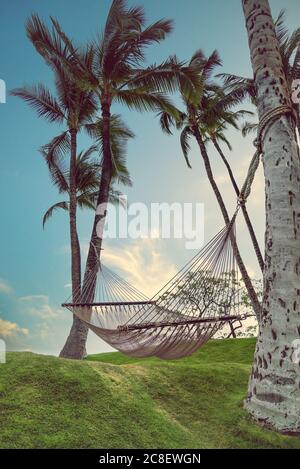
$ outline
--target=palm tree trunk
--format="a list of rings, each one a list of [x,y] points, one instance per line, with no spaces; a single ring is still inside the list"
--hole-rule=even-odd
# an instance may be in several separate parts
[[[225,223],[228,224],[230,223],[230,219],[224,202],[221,194],[215,181],[212,171],[207,151],[200,132],[197,125],[193,125],[193,130],[195,137],[199,146],[200,150],[204,163],[207,175],[212,188],[214,192],[223,216]],[[235,253],[236,260],[239,268],[246,288],[253,307],[253,309],[259,321],[260,311],[260,304],[259,302],[246,268],[241,257],[236,241],[234,237],[232,237],[232,242]]]
[[[298,137],[300,141],[300,114],[299,116],[300,111],[300,107],[298,104],[296,107],[296,112],[298,117],[297,122]]]
[[[105,98],[102,102],[103,136],[103,159],[101,171],[101,176],[98,195],[97,204],[89,248],[86,265],[85,273],[82,288],[81,303],[92,303],[94,299],[97,276],[102,245],[103,231],[106,215],[107,205],[109,198],[109,192],[112,176],[112,160],[110,142],[110,105]],[[86,330],[85,334],[82,335],[82,345],[84,344],[79,351],[82,354],[77,357],[80,359],[84,357],[84,353],[88,330]]]
[[[300,388],[299,357],[297,360],[297,345],[300,334],[300,262],[299,258],[300,248],[300,191],[299,187],[300,175],[300,162],[294,124],[289,116],[285,115],[280,118],[265,131],[262,142],[266,197],[266,216],[264,293],[259,337],[257,342],[252,373],[250,378],[246,408],[258,422],[283,432],[292,433],[300,432]],[[283,70],[282,62],[268,0],[242,0],[248,34],[252,65],[258,91],[258,108],[260,120],[267,112],[284,104],[291,106],[289,90]]]
[[[71,251],[71,265],[72,287],[72,296],[73,302],[77,302],[80,300],[81,290],[81,258],[80,247],[77,230],[77,216],[76,171],[77,143],[77,130],[71,130],[71,147],[69,193],[69,221],[70,229]],[[83,340],[87,332],[87,327],[77,316],[73,314],[73,321],[69,335],[63,348],[60,353],[60,357],[77,359],[81,357],[85,352],[85,340]]]
[[[263,274],[264,268],[264,262],[262,254],[257,240],[256,235],[245,204],[242,204],[241,207],[244,217],[252,242],[256,255],[260,268]],[[213,138],[212,141],[217,151],[221,157],[227,169],[233,187],[236,193],[237,197],[241,194],[237,184],[232,171],[231,167],[216,139]]]

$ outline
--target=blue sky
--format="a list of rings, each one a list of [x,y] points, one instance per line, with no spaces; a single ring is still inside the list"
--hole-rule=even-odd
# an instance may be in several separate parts
[[[57,353],[62,346],[70,325],[70,314],[59,306],[70,294],[68,223],[66,213],[56,214],[43,232],[41,220],[44,211],[52,204],[61,199],[52,186],[45,165],[38,152],[38,148],[49,141],[60,129],[38,118],[31,109],[17,98],[8,96],[6,104],[0,104],[1,142],[0,190],[1,218],[0,242],[1,248],[0,281],[0,328],[9,348],[18,349],[24,348],[45,353]],[[128,147],[128,164],[134,184],[133,188],[126,191],[130,202],[203,202],[205,209],[205,240],[209,239],[222,225],[220,214],[206,179],[197,148],[193,146],[191,154],[192,171],[186,167],[182,157],[177,134],[172,137],[163,136],[153,115],[138,114],[117,106],[113,110],[121,115],[137,136]],[[201,48],[208,54],[217,48],[223,60],[223,71],[251,77],[251,70],[247,40],[240,0],[235,0],[185,0],[139,0],[145,6],[149,22],[164,17],[175,19],[175,29],[171,36],[160,45],[148,49],[148,63],[162,61],[170,54],[176,53],[181,59],[188,59],[196,49]],[[102,29],[111,0],[40,0],[1,0],[0,31],[1,54],[0,67],[0,79],[5,80],[8,90],[24,85],[41,82],[52,88],[52,74],[27,39],[24,28],[26,20],[34,11],[47,21],[50,15],[57,17],[68,35],[79,44],[95,36]],[[106,243],[105,248],[108,260],[114,268],[122,268],[124,276],[152,294],[166,278],[195,253],[185,249],[184,240],[143,240],[127,241],[113,240]],[[240,184],[243,179],[253,151],[251,139],[243,139],[236,131],[229,131],[228,136],[234,149],[229,156]],[[249,208],[261,242],[263,238],[264,210],[263,180],[261,171],[255,183]],[[271,0],[273,15],[277,15],[281,8],[287,8],[287,24],[291,30],[298,26],[300,7],[299,0]],[[230,209],[234,209],[235,199],[223,168],[211,147],[209,151],[217,179]],[[244,224],[239,221],[238,236],[244,257],[252,275],[258,277],[258,270]],[[82,213],[79,228],[84,253],[90,236],[92,213]],[[106,350],[106,346],[91,335],[88,345],[90,351]],[[87,137],[81,137],[80,142],[82,149],[91,145]]]

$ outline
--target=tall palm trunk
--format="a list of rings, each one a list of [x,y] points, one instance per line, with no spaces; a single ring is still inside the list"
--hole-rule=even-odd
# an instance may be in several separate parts
[[[295,112],[296,112],[298,116],[297,123],[298,136],[300,140],[300,117],[299,115],[300,111],[300,107],[298,104],[295,108]],[[300,53],[300,50],[299,51]]]
[[[262,254],[257,240],[256,235],[245,204],[242,204],[241,207],[244,217],[252,242],[256,255],[260,268],[263,274],[264,268],[264,262]],[[222,150],[215,138],[212,138],[212,141],[217,151],[221,157],[226,167],[233,187],[236,193],[239,198],[240,192],[229,163]]]
[[[299,186],[300,176],[300,161],[294,126],[291,117],[284,115],[266,129],[262,142],[266,198],[266,218],[264,291],[261,326],[256,348],[252,374],[250,380],[246,408],[258,422],[284,432],[300,432],[300,384],[299,359],[295,350],[300,334],[300,194]],[[258,92],[258,109],[260,119],[267,112],[284,104],[292,105],[285,76],[283,72],[282,62],[268,0],[242,0],[248,34],[252,65]]]
[[[103,128],[102,132],[103,146],[103,158],[97,204],[97,209],[95,215],[91,237],[87,259],[85,273],[82,288],[81,303],[91,303],[94,299],[99,262],[102,247],[103,231],[106,214],[106,210],[109,197],[109,192],[112,176],[112,159],[110,143],[110,103],[106,96],[102,101],[102,110]],[[78,359],[84,358],[85,347],[88,330],[87,328],[82,335],[80,347],[78,350]]]
[[[199,130],[197,124],[193,126],[193,132],[199,146],[200,150],[204,163],[207,175],[212,188],[214,192],[222,214],[226,224],[230,223],[230,219],[224,202],[221,194],[215,181],[212,171],[209,159],[203,139]],[[234,237],[232,237],[233,248],[234,248],[236,260],[239,268],[246,288],[252,303],[253,308],[256,315],[259,320],[260,313],[260,305],[256,293],[254,289],[246,268],[240,255],[239,250]]]
[[[69,193],[69,219],[70,229],[71,251],[71,265],[72,287],[72,297],[74,304],[80,300],[81,280],[81,258],[80,247],[77,230],[77,214],[76,181],[76,167],[77,145],[77,131],[73,128],[70,132],[71,136],[71,147]],[[60,357],[69,358],[80,358],[79,351],[84,347],[84,354],[85,352],[85,343],[82,339],[87,330],[87,326],[75,315],[73,315],[73,320],[70,332],[65,344],[60,354]]]

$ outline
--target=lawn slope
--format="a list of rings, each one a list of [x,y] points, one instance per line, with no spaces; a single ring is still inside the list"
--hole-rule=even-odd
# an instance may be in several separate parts
[[[0,365],[0,448],[205,448],[300,448],[300,438],[287,437],[263,429],[252,423],[243,409],[242,403],[245,396],[254,348],[254,342],[251,338],[234,340],[212,341],[191,357],[171,362],[161,361],[157,359],[137,360],[128,358],[118,353],[94,355],[82,362],[26,353],[9,353],[6,365]]]

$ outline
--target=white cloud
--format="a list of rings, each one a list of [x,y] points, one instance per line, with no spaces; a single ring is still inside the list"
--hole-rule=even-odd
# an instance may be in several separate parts
[[[38,330],[38,331],[37,335],[43,340],[45,340],[49,338],[52,334],[52,336],[56,334],[56,331],[52,328],[54,327],[50,327],[48,323],[44,322],[42,323],[40,323],[36,329]]]
[[[159,248],[159,240],[151,239],[141,239],[136,242],[125,247],[115,248],[106,247],[105,251],[103,251],[103,262],[114,268],[119,268],[125,273],[124,278],[136,288],[147,296],[151,297],[167,282],[174,276],[177,270],[175,266],[164,256]]]
[[[0,319],[0,336],[4,338],[12,337],[17,335],[20,334],[24,335],[28,335],[29,331],[27,328],[22,328],[16,323],[11,322],[3,319]]]
[[[21,297],[18,299],[20,303],[22,311],[33,316],[41,318],[45,320],[56,318],[59,314],[60,311],[52,307],[49,303],[49,297],[45,295],[29,295],[27,296]]]
[[[0,292],[7,294],[9,294],[13,292],[12,288],[4,279],[0,278]]]
[[[47,301],[48,299],[48,297],[44,295],[28,295],[19,298],[19,301],[24,301],[28,302],[35,301]]]

